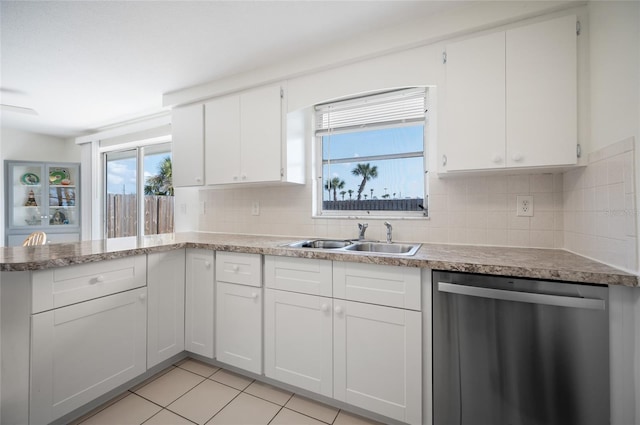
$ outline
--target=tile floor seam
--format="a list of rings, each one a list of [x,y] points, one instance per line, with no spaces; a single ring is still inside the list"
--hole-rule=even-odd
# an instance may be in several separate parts
[[[130,393],[135,395],[157,406],[161,408],[162,409],[166,409],[166,407],[156,402],[145,397],[130,390],[128,390]]]
[[[335,418],[333,419],[331,423],[325,421],[316,417],[311,416],[308,414],[298,411],[294,409],[288,408],[285,406],[283,406],[283,408],[310,418],[319,422],[330,425],[335,421]],[[337,419],[337,415],[336,413],[336,417]]]
[[[280,408],[276,413],[269,421],[267,424],[268,425],[270,425],[274,420],[280,413],[284,408],[284,406],[280,406]]]
[[[212,376],[216,374],[214,373],[208,378],[204,378],[233,389],[242,393],[243,391],[244,393],[244,389],[239,389],[227,384],[212,379]],[[245,388],[245,389],[249,387],[254,381],[255,383],[255,379],[254,378]],[[225,369],[221,369],[219,370],[223,370]]]
[[[205,425],[208,423],[216,416],[221,412],[241,394],[243,392],[232,387],[229,387],[234,389],[239,392],[227,403],[212,416],[206,421],[204,423]]]
[[[163,407],[161,410],[149,418],[144,421],[140,424],[138,425],[142,425],[146,423],[152,419],[154,417],[158,415],[163,411],[165,410],[173,414],[182,418],[195,425],[199,425],[195,422],[169,409]]]
[[[291,393],[291,394],[284,403],[284,404],[280,405],[280,404],[263,397],[247,392],[246,391],[251,385],[251,384],[245,388],[246,389],[241,391],[246,394],[271,403],[280,406],[280,407],[284,407],[290,400],[295,394],[296,393]],[[263,382],[255,380],[251,383],[258,382]],[[281,389],[277,387],[272,387],[275,388],[279,390]]]
[[[150,402],[159,406],[164,409],[166,409],[169,405],[173,403],[179,399],[204,382],[207,378],[203,378],[200,375],[194,374],[195,375],[203,379],[202,380],[182,394],[175,399],[171,401],[166,405],[168,406],[163,406],[156,402],[145,397],[144,396],[134,392],[134,394]],[[174,413],[176,412],[171,411]]]

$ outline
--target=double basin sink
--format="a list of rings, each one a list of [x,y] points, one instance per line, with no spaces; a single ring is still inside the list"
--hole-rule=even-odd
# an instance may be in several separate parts
[[[323,249],[335,251],[348,252],[377,253],[410,256],[414,255],[420,248],[422,244],[412,244],[392,243],[365,241],[359,241],[332,239],[312,239],[294,242],[286,245],[287,247],[296,248],[300,248]]]

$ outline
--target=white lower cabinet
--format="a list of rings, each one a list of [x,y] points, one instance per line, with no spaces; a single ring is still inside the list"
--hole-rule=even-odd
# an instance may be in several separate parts
[[[420,269],[402,267],[296,258],[282,258],[267,256],[265,260],[265,376],[410,424],[422,424],[422,340],[421,277]]]
[[[265,292],[265,376],[329,397],[333,395],[333,329],[332,310],[333,300],[330,298],[271,289],[267,288]]]
[[[185,350],[212,359],[214,358],[214,296],[215,292],[214,269],[214,252],[202,249],[186,249],[185,324]]]
[[[152,367],[171,357],[184,351],[185,319],[185,254],[184,249],[166,252],[152,253],[148,254],[148,269],[147,274],[148,284],[148,322],[147,369]]]
[[[421,389],[422,385],[421,312],[355,302],[334,300],[334,398],[341,401],[411,424],[420,424],[422,413]]]
[[[32,315],[31,332],[30,424],[43,424],[51,422],[145,372],[146,368],[146,339],[147,287],[136,289]]]
[[[216,357],[218,361],[258,374],[262,373],[262,288],[216,281]]]

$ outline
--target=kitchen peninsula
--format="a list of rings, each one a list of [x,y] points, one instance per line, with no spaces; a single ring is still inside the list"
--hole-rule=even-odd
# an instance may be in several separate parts
[[[431,244],[424,243],[415,255],[409,256],[287,247],[297,238],[196,232],[155,236],[0,249],[2,368],[2,423],[63,423],[74,419],[186,355],[217,364],[230,365],[235,371],[275,385],[304,390],[307,396],[361,411],[387,423],[431,423],[431,270],[439,270],[552,281],[639,287],[638,277],[563,250]],[[387,376],[394,384],[369,382],[367,369],[387,363]],[[291,331],[297,336],[295,345],[279,345],[277,336]],[[310,373],[307,365],[295,360],[322,353]],[[360,350],[362,337],[371,345],[365,354]],[[284,320],[275,313],[285,311],[290,320]]]

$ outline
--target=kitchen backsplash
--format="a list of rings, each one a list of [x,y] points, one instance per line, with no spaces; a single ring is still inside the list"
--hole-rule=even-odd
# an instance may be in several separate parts
[[[429,183],[429,219],[391,219],[394,240],[398,241],[550,248],[563,248],[627,270],[637,270],[636,225],[634,176],[634,140],[625,140],[591,154],[588,165],[562,174],[525,174],[461,177],[441,179],[431,176]],[[200,217],[199,229],[203,231],[310,237],[356,238],[358,233],[357,222],[369,222],[367,238],[385,240],[384,219],[359,219],[312,218],[312,184],[309,180],[305,186],[297,186],[202,190],[199,201],[206,201],[205,215]],[[534,217],[516,217],[516,195],[533,195]],[[253,202],[259,202],[259,215],[252,215]]]
[[[567,172],[564,176],[564,211],[565,249],[606,263],[632,271],[637,271],[637,213],[635,200],[634,143],[633,139],[627,139],[604,148],[589,155],[589,164],[585,167]]]
[[[391,219],[394,241],[497,245],[552,248],[563,246],[562,174],[521,174],[516,175],[460,177],[448,179],[430,178],[429,219]],[[201,201],[206,201],[206,215],[200,219],[200,230],[205,231],[319,237],[355,238],[358,233],[357,222],[369,222],[367,238],[384,240],[386,232],[382,219],[342,219],[312,218],[311,181],[303,186],[205,190],[201,194]],[[534,217],[516,217],[516,195],[534,195]],[[252,215],[252,204],[255,200],[259,202],[259,216]]]

